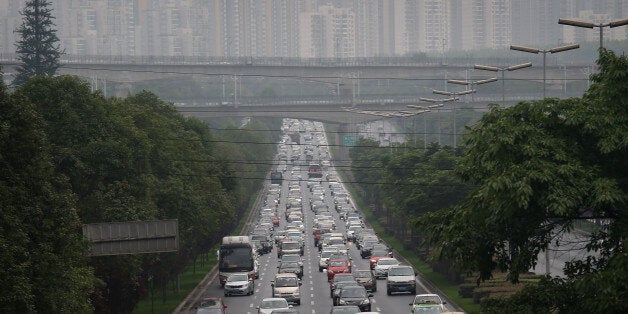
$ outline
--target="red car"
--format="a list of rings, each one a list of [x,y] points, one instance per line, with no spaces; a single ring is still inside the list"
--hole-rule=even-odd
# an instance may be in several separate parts
[[[373,250],[369,260],[370,264],[370,269],[372,270],[376,266],[379,259],[383,257],[390,257],[388,251],[380,250]]]
[[[314,243],[316,247],[322,235],[327,233],[331,233],[331,229],[327,228],[316,228],[313,232],[314,238],[315,236]]]
[[[350,263],[346,260],[343,260],[336,259],[328,261],[327,272],[328,281],[330,281],[334,278],[335,274],[344,273],[351,273],[351,267]]]
[[[280,220],[276,215],[272,215],[271,218],[274,226],[279,226],[280,222]]]

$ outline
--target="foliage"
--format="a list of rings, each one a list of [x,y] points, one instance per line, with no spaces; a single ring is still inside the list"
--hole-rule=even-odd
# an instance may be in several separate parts
[[[430,234],[414,228],[413,221],[407,217],[419,217],[438,209],[450,206],[463,197],[467,192],[467,188],[458,181],[451,174],[457,159],[451,150],[441,148],[435,143],[430,145],[427,150],[414,147],[395,148],[379,147],[377,141],[361,139],[350,151],[352,173],[360,189],[365,192],[366,202],[375,205],[375,213],[380,219],[384,219],[391,233],[398,238],[405,241],[411,236],[419,238],[409,240],[415,250],[419,247],[415,245],[417,240],[429,240]]]
[[[578,304],[577,312],[614,311],[623,307],[617,300],[626,299],[625,270],[616,268],[626,264],[626,254],[622,252],[628,231],[625,220],[628,215],[626,205],[627,198],[628,116],[628,64],[626,56],[619,57],[601,48],[599,63],[600,72],[593,77],[594,83],[582,99],[559,100],[555,99],[520,103],[510,108],[493,107],[470,132],[465,141],[466,152],[456,172],[462,179],[474,185],[471,191],[457,206],[427,215],[419,220],[423,228],[432,234],[432,240],[442,246],[442,258],[452,258],[460,269],[479,272],[478,282],[489,279],[496,269],[507,271],[512,282],[517,283],[520,273],[526,272],[535,265],[538,253],[547,247],[555,234],[572,230],[574,221],[586,217],[609,220],[607,228],[591,235],[587,249],[598,253],[583,260],[568,263],[566,269],[569,276],[564,283],[541,286],[525,292],[548,296],[566,302],[565,306],[541,301],[541,307],[560,312],[574,312],[573,304]],[[508,305],[509,311],[522,305],[521,312],[544,311],[529,304],[531,298],[518,295],[506,301],[492,301],[491,307]],[[576,297],[562,295],[562,284],[575,290]]]
[[[88,84],[71,76],[49,77],[39,76],[29,80],[18,89],[7,103],[35,116],[29,124],[17,123],[5,124],[4,130],[26,137],[41,134],[42,141],[23,139],[18,144],[32,143],[32,147],[22,147],[10,141],[21,137],[4,137],[6,146],[13,149],[2,150],[4,158],[15,149],[14,160],[41,146],[41,159],[47,162],[47,168],[35,173],[42,176],[49,173],[55,178],[57,193],[49,186],[49,195],[25,191],[23,196],[41,195],[48,200],[47,209],[51,211],[64,211],[68,215],[56,214],[56,218],[65,220],[66,231],[51,222],[40,228],[42,244],[55,239],[53,229],[64,239],[72,261],[64,261],[65,271],[47,272],[55,269],[55,257],[48,256],[41,260],[51,263],[51,267],[38,267],[42,278],[68,273],[68,281],[84,276],[79,283],[73,282],[73,287],[56,291],[45,296],[37,294],[36,300],[21,300],[27,312],[36,310],[50,298],[81,303],[89,293],[95,312],[129,313],[152,286],[163,290],[197,255],[205,253],[226,234],[246,208],[249,197],[265,178],[262,174],[253,184],[241,184],[242,178],[236,176],[239,164],[247,164],[246,158],[271,158],[274,150],[268,145],[232,145],[230,155],[222,150],[226,145],[218,145],[207,124],[196,119],[183,117],[173,105],[162,101],[153,94],[145,91],[124,99],[105,99],[100,92],[91,92]],[[78,231],[83,223],[152,220],[177,219],[179,223],[180,251],[172,253],[95,257],[85,261]],[[15,247],[28,246],[28,238],[37,239],[35,235],[28,236],[27,230],[35,228],[25,221],[23,237],[19,232],[13,232]],[[262,136],[247,131],[239,131],[235,134],[256,137],[256,142],[271,143],[272,132]],[[5,184],[0,191],[6,195],[7,204],[14,201],[8,188],[19,184]],[[63,293],[82,293],[83,297],[58,297]],[[24,298],[28,297],[29,282],[24,279]],[[57,285],[39,284],[33,287],[48,289]],[[24,173],[26,183],[33,174]],[[59,312],[87,312],[81,309]],[[14,209],[29,209],[24,204]],[[235,164],[229,158],[242,159]],[[6,258],[21,259],[7,254]],[[20,295],[6,292],[5,296]],[[40,220],[35,216],[32,221],[36,223]],[[93,275],[87,266],[93,267]]]
[[[20,37],[16,44],[16,52],[21,63],[17,69],[17,74],[13,82],[13,86],[20,86],[33,76],[42,75],[53,76],[59,66],[59,59],[62,52],[59,45],[59,40],[54,29],[52,10],[50,4],[47,0],[28,0],[21,14],[23,15],[23,22],[16,30]]]
[[[52,150],[46,130],[46,123],[34,104],[21,95],[8,95],[3,84],[0,90],[0,106],[2,110],[0,117],[0,162],[2,169],[0,180],[0,262],[3,266],[0,272],[0,313],[32,313],[43,312],[66,313],[82,313],[92,311],[87,298],[93,289],[93,276],[83,256],[84,246],[77,231],[81,227],[75,199],[66,176],[56,173],[51,157]]]

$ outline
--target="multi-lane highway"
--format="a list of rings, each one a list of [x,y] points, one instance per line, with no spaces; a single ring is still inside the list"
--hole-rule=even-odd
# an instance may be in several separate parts
[[[291,306],[301,313],[329,313],[333,307],[327,273],[319,271],[319,249],[314,244],[314,236],[312,232],[316,221],[328,220],[320,217],[331,216],[335,225],[335,232],[346,235],[346,223],[341,218],[340,212],[350,213],[356,211],[353,201],[334,170],[322,124],[308,121],[286,119],[283,126],[285,135],[279,146],[275,171],[283,171],[283,182],[279,185],[266,185],[261,198],[265,200],[255,212],[257,213],[264,208],[271,208],[279,220],[279,226],[271,230],[274,237],[289,224],[285,213],[288,206],[292,212],[296,205],[295,200],[300,198],[303,227],[303,273],[300,290],[300,303]],[[254,280],[254,294],[246,296],[224,296],[224,290],[216,280],[204,288],[203,295],[209,297],[222,297],[228,307],[227,313],[257,313],[257,308],[263,299],[273,296],[271,282],[278,271],[279,261],[276,243],[271,252],[258,256],[259,268],[259,277]],[[415,294],[387,294],[386,279],[377,279],[377,288],[370,299],[371,311],[383,313],[410,313],[409,303],[413,301]],[[351,258],[352,270],[370,270],[369,259],[363,259],[354,242],[346,241],[346,247]],[[308,165],[314,163],[323,165],[323,178],[308,178]],[[416,294],[431,293],[422,282],[421,277],[416,277]],[[260,222],[266,220],[265,214],[253,220],[250,230],[260,230]],[[318,209],[316,213],[310,204],[319,199],[330,210]],[[287,134],[298,133],[298,144]],[[341,211],[336,210],[336,203],[343,204]],[[330,181],[339,183],[329,184]]]

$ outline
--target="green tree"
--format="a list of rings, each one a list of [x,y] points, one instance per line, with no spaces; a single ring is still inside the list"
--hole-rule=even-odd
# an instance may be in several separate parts
[[[86,313],[92,310],[88,298],[93,288],[94,279],[83,255],[84,248],[79,232],[81,225],[76,208],[75,199],[66,177],[55,172],[50,144],[45,131],[45,121],[31,102],[20,94],[8,95],[3,84],[0,87],[0,155],[0,243],[0,262],[3,266],[0,270],[0,313]]]
[[[59,58],[62,53],[54,27],[52,12],[49,1],[43,0],[28,0],[21,14],[23,15],[23,22],[15,31],[20,37],[16,44],[16,52],[21,63],[17,70],[17,74],[13,82],[13,86],[20,86],[30,78],[37,75],[44,75],[51,76],[55,74],[59,64]]]
[[[478,281],[487,280],[495,270],[507,271],[511,282],[518,282],[519,275],[534,266],[539,252],[547,248],[555,234],[572,230],[576,221],[588,217],[608,219],[609,225],[591,235],[587,249],[598,252],[599,256],[569,263],[566,268],[567,284],[575,289],[576,298],[564,297],[581,301],[579,311],[586,312],[625,311],[626,287],[626,256],[623,246],[628,237],[628,229],[626,225],[628,193],[628,60],[601,48],[598,63],[600,72],[593,77],[594,84],[582,99],[551,99],[521,103],[509,108],[493,107],[470,132],[465,142],[467,149],[458,170],[460,178],[474,185],[469,195],[458,205],[420,219],[420,223],[442,247],[443,257],[452,258],[462,270],[479,272]],[[560,293],[562,285],[556,284],[553,292]],[[561,304],[552,304],[548,308],[563,309]]]

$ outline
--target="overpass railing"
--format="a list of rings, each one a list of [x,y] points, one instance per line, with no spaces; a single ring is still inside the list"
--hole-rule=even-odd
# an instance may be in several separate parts
[[[334,95],[328,96],[295,96],[273,97],[238,97],[237,100],[225,98],[183,99],[171,99],[167,100],[178,106],[209,107],[213,107],[241,105],[246,106],[292,106],[297,107],[323,105],[334,105],[340,107],[345,106],[378,105],[385,109],[385,105],[402,105],[406,104],[423,105],[428,106],[433,104],[421,101],[419,96],[411,95],[362,95],[359,97],[343,96],[339,97]],[[465,97],[458,101],[459,104],[484,102],[487,103],[501,103],[502,98],[502,94],[487,94],[485,95],[476,95],[473,97]],[[519,94],[507,94],[506,101],[508,102],[540,99],[543,96],[527,93]],[[577,97],[582,95],[565,95],[561,93],[549,93],[548,97],[564,98],[569,97]]]
[[[88,55],[62,54],[60,58],[60,64],[122,64],[145,65],[199,65],[222,66],[283,66],[306,67],[355,67],[368,66],[373,67],[410,66],[417,67],[424,66],[428,67],[441,66],[472,66],[477,63],[489,63],[493,65],[521,63],[530,61],[530,57],[489,58],[467,57],[463,58],[459,57],[443,59],[442,57],[420,56],[394,57],[343,58],[304,58],[282,57],[220,57],[198,56],[163,56],[153,55],[133,56],[111,55]],[[0,57],[0,63],[7,64],[18,64],[19,60],[16,54],[2,53]]]

